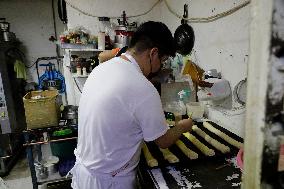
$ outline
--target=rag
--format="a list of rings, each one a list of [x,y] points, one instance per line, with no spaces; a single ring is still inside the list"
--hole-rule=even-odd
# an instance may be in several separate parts
[[[26,70],[25,65],[21,60],[16,60],[14,64],[14,70],[16,73],[16,78],[21,79],[22,79],[26,80],[27,78]]]

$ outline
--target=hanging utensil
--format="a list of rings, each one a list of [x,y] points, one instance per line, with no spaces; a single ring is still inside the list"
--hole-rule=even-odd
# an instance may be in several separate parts
[[[194,45],[195,39],[195,37],[193,29],[190,25],[187,24],[188,12],[188,6],[186,3],[184,6],[184,13],[182,21],[181,19],[181,24],[176,30],[174,34],[174,38],[176,43],[177,52],[183,55],[187,55],[190,54]]]

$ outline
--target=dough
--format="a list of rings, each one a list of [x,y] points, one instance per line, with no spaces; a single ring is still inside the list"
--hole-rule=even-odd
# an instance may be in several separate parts
[[[193,131],[197,133],[197,134],[203,138],[210,144],[216,148],[218,150],[225,154],[226,153],[230,152],[230,148],[227,146],[214,139],[208,135],[203,131],[195,125],[192,128]]]
[[[168,148],[164,149],[160,148],[161,153],[162,152],[164,159],[168,161],[170,163],[175,163],[179,162],[179,160],[171,151],[170,152]]]
[[[221,131],[212,126],[211,124],[207,122],[203,122],[203,126],[213,133],[215,134],[230,144],[240,149],[242,146],[243,148],[243,144],[242,143],[237,141],[224,133]]]
[[[153,157],[148,148],[146,144],[144,143],[142,147],[142,150],[144,154],[146,161],[149,167],[154,167],[158,166],[158,161]]]
[[[176,144],[179,148],[188,158],[192,159],[196,159],[198,158],[198,154],[195,152],[186,147],[186,145],[180,140],[179,139],[176,143]]]
[[[188,132],[187,133],[183,133],[183,135],[191,141],[204,155],[209,156],[213,156],[215,155],[215,151],[209,148],[201,142],[194,136]]]

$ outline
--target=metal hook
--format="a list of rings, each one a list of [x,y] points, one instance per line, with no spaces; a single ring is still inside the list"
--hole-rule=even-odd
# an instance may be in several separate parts
[[[184,4],[184,13],[183,18],[186,18],[181,20],[181,24],[186,24],[187,22],[187,20],[184,20],[188,18],[188,4]]]

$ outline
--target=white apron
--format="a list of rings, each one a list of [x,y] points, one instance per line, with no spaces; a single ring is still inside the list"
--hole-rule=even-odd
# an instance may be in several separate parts
[[[80,158],[76,155],[76,151],[75,149],[76,161],[76,162],[74,166],[70,171],[68,174],[71,173],[72,175],[72,180],[71,187],[74,189],[133,189],[137,188],[136,181],[136,171],[133,171],[133,173],[130,173],[124,174],[124,170],[126,169],[128,165],[132,163],[131,160],[124,166],[118,170],[115,171],[109,174],[99,173],[97,173],[93,170],[88,169],[88,168],[83,165]]]

